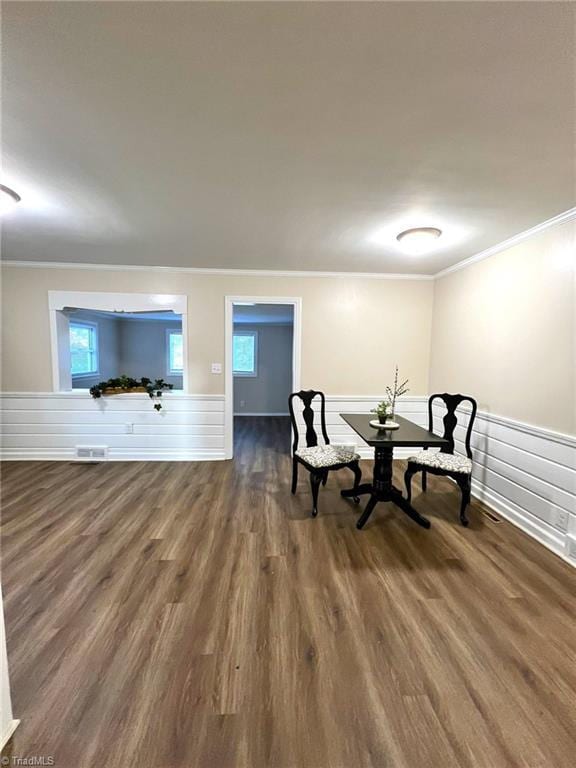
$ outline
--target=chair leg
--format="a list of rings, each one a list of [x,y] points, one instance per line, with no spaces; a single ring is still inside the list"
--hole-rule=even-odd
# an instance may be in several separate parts
[[[327,471],[323,473],[322,481],[322,485],[325,487],[328,479],[328,471]]]
[[[422,491],[426,493],[427,487],[427,472],[424,470],[422,473],[422,477],[421,481]]]
[[[469,521],[465,513],[466,509],[470,502],[471,490],[471,478],[468,474],[458,479],[458,484],[461,490],[462,496],[460,511],[460,521],[463,526],[468,527]]]
[[[310,475],[310,479],[313,502],[312,516],[316,517],[318,513],[318,496],[320,484],[322,480],[322,474],[317,474],[311,471]]]
[[[292,467],[292,478],[291,493],[294,494],[296,493],[298,478],[298,460],[294,456]]]
[[[407,496],[407,501],[410,502],[412,494],[411,491],[411,481],[414,474],[418,471],[415,466],[409,463],[405,472],[404,477],[405,484]]]
[[[354,461],[350,466],[350,468],[354,474],[354,482],[353,491],[357,490],[360,485],[362,477],[362,472],[359,465],[358,461]],[[357,494],[352,497],[355,504],[357,504],[360,502],[360,498]]]

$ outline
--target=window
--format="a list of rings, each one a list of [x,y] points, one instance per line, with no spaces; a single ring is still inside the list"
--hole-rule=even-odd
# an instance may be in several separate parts
[[[168,375],[182,375],[183,371],[183,337],[181,331],[169,330],[167,332],[168,366]]]
[[[257,376],[257,331],[244,331],[242,332],[234,332],[233,337],[233,374],[236,376]]]
[[[88,376],[98,374],[98,330],[96,325],[90,323],[70,322],[69,327],[70,347],[71,369],[72,376]]]

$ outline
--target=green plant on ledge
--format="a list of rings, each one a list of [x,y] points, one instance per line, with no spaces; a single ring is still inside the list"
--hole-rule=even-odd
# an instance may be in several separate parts
[[[164,390],[172,390],[174,385],[166,382],[162,379],[157,379],[153,381],[145,376],[140,379],[136,379],[123,375],[121,377],[109,379],[91,387],[89,391],[91,395],[95,400],[103,396],[128,393],[147,393],[152,400],[161,398]],[[161,403],[157,402],[153,406],[156,411],[160,411],[162,407]]]

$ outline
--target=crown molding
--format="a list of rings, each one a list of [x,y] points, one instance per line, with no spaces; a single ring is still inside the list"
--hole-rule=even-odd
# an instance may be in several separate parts
[[[276,270],[255,269],[212,268],[162,266],[124,265],[65,262],[53,262],[0,260],[0,267],[58,269],[78,269],[83,270],[123,272],[127,271],[225,276],[260,277],[361,279],[430,281],[438,279],[502,252],[554,226],[576,219],[576,207],[572,208],[511,237],[491,247],[452,265],[434,274],[384,273]]]
[[[54,269],[78,269],[82,270],[123,272],[128,271],[166,273],[179,273],[203,275],[255,277],[312,278],[331,278],[397,280],[434,281],[434,275],[418,274],[386,273],[340,272],[241,269],[225,268],[209,268],[158,266],[127,265],[80,263],[0,260],[0,266],[4,267]]]
[[[576,206],[547,220],[531,228],[509,238],[489,248],[444,269],[434,275],[434,279],[440,278],[467,267],[473,264],[488,258],[510,248],[554,226],[576,219]]]

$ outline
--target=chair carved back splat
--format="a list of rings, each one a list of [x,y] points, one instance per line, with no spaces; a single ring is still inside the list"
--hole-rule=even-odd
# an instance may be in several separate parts
[[[437,393],[430,396],[428,403],[429,431],[433,432],[433,402],[437,399],[442,400],[447,410],[443,417],[444,432],[443,437],[449,442],[449,446],[441,448],[441,452],[445,453],[454,454],[455,443],[454,440],[454,432],[458,423],[458,418],[455,412],[459,405],[463,402],[468,402],[472,405],[466,433],[465,442],[466,451],[468,458],[472,459],[471,442],[471,436],[477,409],[477,404],[475,399],[469,396],[465,396],[460,394]]]
[[[294,438],[293,445],[293,453],[297,450],[299,442],[299,437],[298,426],[295,415],[293,401],[297,397],[303,402],[303,409],[302,414],[306,427],[306,443],[307,447],[314,447],[318,445],[318,436],[314,428],[315,413],[312,403],[313,399],[319,396],[320,404],[320,425],[323,438],[326,445],[331,444],[327,433],[325,417],[325,397],[322,392],[313,390],[301,390],[298,392],[292,393],[289,397],[289,409]]]

